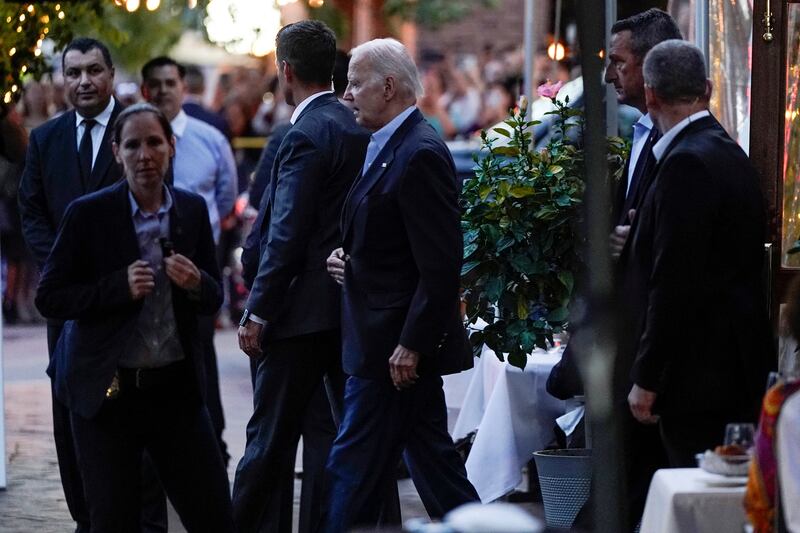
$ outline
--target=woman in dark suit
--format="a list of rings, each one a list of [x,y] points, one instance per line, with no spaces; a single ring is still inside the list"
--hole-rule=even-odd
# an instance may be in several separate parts
[[[164,179],[174,152],[174,139],[168,120],[150,104],[137,104],[121,112],[114,126],[113,153],[124,172],[125,181],[74,201],[68,208],[54,246],[45,265],[36,303],[46,317],[68,320],[48,370],[55,382],[55,394],[70,410],[76,448],[90,514],[91,532],[129,532],[140,531],[139,472],[144,450],[151,456],[169,497],[189,532],[224,532],[233,531],[227,475],[200,391],[196,344],[197,314],[213,314],[223,301],[211,230],[205,203],[200,196],[165,185]]]

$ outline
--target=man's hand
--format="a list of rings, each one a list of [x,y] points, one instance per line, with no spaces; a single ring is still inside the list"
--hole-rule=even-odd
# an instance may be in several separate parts
[[[617,225],[609,236],[610,244],[610,249],[613,260],[618,260],[629,236],[631,225]],[[631,209],[628,214],[629,221],[632,223],[637,210]]]
[[[201,275],[199,270],[191,260],[180,254],[175,253],[165,258],[164,261],[168,278],[179,287],[186,290],[194,290],[199,289],[201,280]]]
[[[238,334],[239,348],[250,357],[260,357],[262,354],[261,343],[261,339],[263,332],[263,325],[257,323],[249,319],[244,326],[239,326]]]
[[[131,297],[135,300],[142,299],[153,291],[155,285],[154,270],[148,266],[148,262],[140,259],[135,261],[128,267],[127,272],[128,281]]]
[[[342,285],[344,280],[344,273],[346,261],[349,261],[349,256],[345,255],[342,248],[334,249],[326,262],[328,274],[340,285]]]
[[[409,350],[401,345],[397,345],[389,361],[390,371],[393,383],[398,391],[409,387],[414,384],[419,377],[416,370],[419,360],[419,353]]]
[[[644,424],[653,424],[657,423],[659,419],[658,415],[652,414],[652,408],[658,393],[644,389],[634,384],[628,396],[628,401],[631,412],[636,420]]]

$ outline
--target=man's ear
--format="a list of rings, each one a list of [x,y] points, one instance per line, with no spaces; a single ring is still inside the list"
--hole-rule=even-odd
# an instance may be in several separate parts
[[[660,100],[658,96],[652,87],[646,85],[644,86],[645,94],[646,106],[649,112],[652,112],[652,110],[658,110],[660,107]]]
[[[393,76],[387,76],[384,81],[384,97],[385,101],[391,100],[395,95],[397,91],[396,81]]]
[[[150,100],[150,94],[148,89],[144,81],[140,84],[140,89],[142,96],[145,100],[149,102]]]
[[[704,96],[705,101],[710,101],[712,95],[713,87],[713,83],[710,79],[706,79],[706,92]]]
[[[292,83],[294,78],[293,68],[287,61],[282,61],[282,67],[285,79],[287,83]]]

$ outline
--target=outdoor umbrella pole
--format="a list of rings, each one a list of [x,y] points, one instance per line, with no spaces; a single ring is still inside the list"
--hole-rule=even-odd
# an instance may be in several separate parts
[[[612,266],[608,246],[610,223],[610,189],[607,183],[606,108],[606,90],[603,83],[606,3],[612,0],[604,2],[576,2],[578,31],[580,43],[585,105],[585,126],[583,138],[586,170],[585,225],[587,232],[588,302],[587,331],[583,332],[585,347],[579,351],[587,356],[581,362],[581,372],[584,378],[593,452],[593,484],[592,489],[596,532],[618,533],[623,531],[626,513],[623,486],[622,451],[619,438],[619,421],[613,412],[612,387],[616,349],[612,292]]]

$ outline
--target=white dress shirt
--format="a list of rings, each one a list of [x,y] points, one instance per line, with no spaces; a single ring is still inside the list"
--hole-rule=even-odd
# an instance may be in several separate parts
[[[92,118],[97,122],[91,130],[93,155],[92,156],[92,169],[100,149],[105,131],[108,126],[114,108],[115,102],[113,96],[104,110],[96,116]],[[77,131],[76,138],[77,142],[76,147],[79,151],[85,129],[85,125],[83,122],[86,118],[76,111],[76,125]]]
[[[303,110],[315,99],[323,95],[333,93],[332,89],[312,94],[305,99],[298,105],[296,107],[290,119],[290,123],[294,124],[299,117]]]
[[[633,126],[633,137],[629,160],[627,182],[626,197],[629,194],[634,172],[639,158],[650,134],[654,126],[652,119],[648,113],[641,116],[637,122]]]

